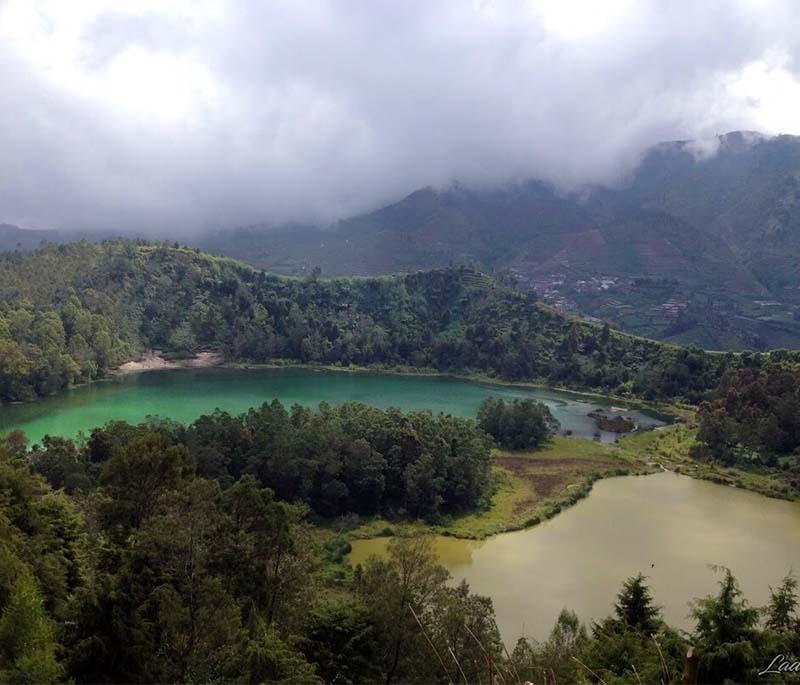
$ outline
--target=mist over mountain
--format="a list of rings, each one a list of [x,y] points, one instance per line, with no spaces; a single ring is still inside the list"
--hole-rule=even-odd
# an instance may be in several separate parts
[[[444,190],[422,189],[385,208],[341,222],[329,229],[291,225],[267,232],[254,227],[199,237],[198,244],[280,273],[305,274],[319,267],[324,277],[349,274],[369,275],[438,267],[453,263],[474,263],[483,268],[507,272],[559,308],[609,320],[629,331],[652,337],[721,349],[788,347],[800,345],[800,138],[793,136],[766,137],[752,132],[736,132],[708,140],[665,143],[652,147],[636,170],[615,188],[598,186],[567,194],[544,182],[531,181],[482,192],[459,186]]]
[[[386,274],[436,268],[461,263],[512,276],[522,288],[535,290],[544,301],[565,311],[610,321],[624,330],[649,337],[719,349],[799,347],[800,343],[800,137],[740,131],[704,140],[664,142],[651,147],[635,170],[613,186],[586,186],[568,193],[545,181],[532,180],[480,190],[456,184],[444,189],[424,188],[378,210],[326,225],[292,223],[167,236],[281,274],[307,275],[319,269],[323,277]],[[35,249],[42,240],[57,242],[113,237],[121,232],[28,231],[0,226],[0,246],[4,249]]]
[[[800,28],[795,4],[787,0],[684,3],[561,0],[383,3],[233,3],[223,2],[71,3],[0,1],[0,68],[4,93],[0,119],[0,219],[0,246],[33,250],[40,242],[130,236],[192,243],[281,273],[378,274],[467,262],[510,275],[558,308],[607,319],[633,332],[715,348],[772,347],[800,344],[797,334],[796,139],[779,133],[800,133]],[[15,227],[48,229],[30,236]]]

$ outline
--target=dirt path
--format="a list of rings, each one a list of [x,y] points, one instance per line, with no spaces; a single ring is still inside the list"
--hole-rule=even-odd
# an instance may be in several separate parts
[[[206,368],[218,365],[224,360],[219,352],[198,352],[194,357],[180,360],[166,360],[159,350],[147,350],[138,361],[130,361],[120,366],[118,371],[123,374],[156,370],[180,368]]]

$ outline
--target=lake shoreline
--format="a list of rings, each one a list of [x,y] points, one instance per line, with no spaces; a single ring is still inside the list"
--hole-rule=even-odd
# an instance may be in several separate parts
[[[434,534],[431,541],[438,560],[450,571],[453,585],[465,579],[475,593],[492,597],[501,634],[510,646],[532,626],[536,639],[545,639],[563,606],[571,608],[587,623],[603,618],[611,609],[610,601],[624,579],[642,571],[672,625],[691,628],[686,606],[691,599],[716,591],[718,580],[709,565],[725,566],[732,570],[755,605],[761,605],[770,599],[766,590],[799,562],[794,542],[800,509],[796,503],[761,501],[755,494],[743,491],[729,493],[709,483],[672,473],[658,472],[646,478],[606,478],[593,489],[592,495],[541,526],[475,541]],[[374,555],[384,556],[390,539],[378,536],[354,541],[343,563],[352,568]],[[709,502],[713,502],[720,515],[708,518]],[[673,520],[685,521],[687,525],[672,525]],[[679,547],[683,554],[671,554]]]
[[[613,458],[613,466],[605,465],[598,474],[591,471],[591,465],[574,469],[557,469],[547,477],[570,489],[556,496],[552,483],[544,482],[547,498],[541,498],[541,491],[524,498],[520,481],[528,477],[521,473],[529,466],[521,466],[517,455],[505,460],[512,470],[502,471],[494,496],[503,499],[507,513],[502,516],[494,505],[483,511],[460,516],[455,524],[441,522],[435,529],[455,536],[476,539],[511,530],[524,529],[552,516],[549,509],[568,507],[575,501],[575,492],[585,498],[596,480],[622,470],[626,473],[649,473],[662,467],[682,472],[695,478],[738,487],[778,499],[793,499],[781,493],[777,479],[772,476],[691,461],[688,456],[689,443],[659,451],[670,439],[679,425],[693,441],[694,431],[679,422],[665,429],[647,430],[620,437],[617,447],[591,440],[591,433],[578,437],[554,436],[560,453],[550,456],[573,459],[575,451],[586,457]],[[542,391],[562,394],[564,401],[593,401],[603,405],[621,404],[630,409],[637,407],[665,416],[667,407],[599,393],[581,392],[528,382],[506,381],[475,373],[448,374],[429,369],[394,368],[301,364],[288,360],[276,360],[268,364],[225,363],[219,355],[205,351],[188,359],[166,359],[154,350],[136,365],[102,379],[108,382],[151,371],[174,372],[196,371],[198,382],[205,377],[205,369],[214,367],[218,372],[208,374],[211,379],[223,369],[240,370],[246,378],[249,371],[268,370],[301,371],[309,373],[306,379],[313,389],[316,383],[313,373],[358,376],[442,379],[468,383],[488,389]],[[403,525],[418,531],[419,524],[382,522],[381,528]],[[362,535],[375,535],[376,523],[368,533],[362,526]],[[418,409],[426,407],[426,400],[417,398]],[[609,450],[620,452],[624,458],[618,460]],[[570,476],[566,483],[560,483],[564,472]],[[433,403],[432,410],[449,411]],[[33,407],[37,402],[21,403]],[[168,416],[169,412],[162,409],[161,414]],[[326,400],[321,395],[317,401]],[[97,381],[83,385],[95,385]]]
[[[359,365],[353,364],[346,366],[275,359],[271,362],[256,363],[242,362],[223,362],[217,366],[222,368],[243,369],[295,368],[299,369],[351,373],[378,373],[388,375],[420,377],[442,377],[501,387],[537,390],[549,390],[589,399],[601,399],[604,403],[613,401],[629,405],[629,409],[644,409],[668,417],[674,421],[685,420],[695,414],[695,407],[674,402],[652,402],[633,396],[625,396],[588,389],[577,389],[573,387],[549,384],[533,381],[518,381],[498,378],[475,371],[453,372],[444,372],[431,368],[396,365],[386,366],[378,364],[370,365]]]
[[[427,535],[447,537],[460,540],[479,541],[487,540],[508,533],[530,530],[556,517],[590,495],[596,482],[613,478],[653,475],[661,471],[625,472],[592,478],[572,485],[575,489],[575,496],[553,501],[545,505],[543,516],[518,523],[512,523],[501,527],[474,534],[464,533],[447,525],[427,523],[423,521],[397,521],[379,518],[364,524],[367,529],[356,530],[347,534],[348,541],[367,540],[386,537],[400,537],[412,535]],[[480,518],[485,512],[481,511],[469,515]]]
[[[190,357],[169,358],[156,350],[147,350],[140,359],[126,362],[110,372],[109,377],[132,372],[142,372],[184,368],[207,368],[254,369],[291,368],[349,373],[379,373],[388,375],[450,378],[503,387],[516,387],[524,389],[551,390],[570,394],[579,397],[624,403],[635,409],[647,409],[675,419],[684,419],[694,414],[695,407],[675,402],[649,401],[637,396],[626,396],[589,389],[543,383],[532,380],[516,380],[497,378],[478,371],[444,372],[431,367],[417,367],[401,365],[368,364],[370,365],[303,362],[291,359],[277,358],[267,362],[226,361],[222,353],[215,351],[201,351]]]
[[[123,363],[114,371],[114,375],[122,375],[152,371],[186,368],[209,368],[222,365],[223,359],[221,352],[201,351],[196,353],[191,357],[175,359],[168,359],[159,350],[147,350],[141,356],[139,360],[133,360]]]
[[[556,497],[530,502],[530,494],[524,491],[526,483],[516,483],[518,499],[528,503],[531,507],[515,521],[497,519],[498,509],[502,509],[502,489],[495,488],[490,508],[462,515],[447,523],[434,524],[421,521],[401,521],[378,518],[361,523],[346,534],[350,540],[384,537],[391,531],[391,535],[426,534],[469,540],[485,540],[505,533],[531,529],[567,510],[590,495],[594,485],[598,481],[627,476],[646,476],[668,472],[782,501],[800,501],[778,491],[778,483],[772,479],[774,474],[761,474],[737,468],[693,461],[687,453],[695,431],[682,423],[621,437],[620,443],[613,445],[580,438],[554,437],[554,443],[537,452],[502,452],[495,449],[495,459],[500,455],[537,460],[571,452],[576,459],[585,459],[588,468],[594,460],[602,459],[611,464],[603,473],[589,473],[569,486]],[[493,477],[503,479],[496,461],[493,467]],[[470,521],[468,528],[463,525],[465,519]]]

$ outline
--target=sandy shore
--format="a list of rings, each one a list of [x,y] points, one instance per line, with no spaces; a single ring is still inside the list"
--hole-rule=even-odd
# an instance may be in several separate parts
[[[139,361],[130,361],[120,366],[118,371],[122,373],[130,373],[154,370],[181,368],[205,368],[218,365],[224,360],[219,352],[198,352],[194,357],[180,360],[166,360],[158,350],[149,350],[144,353]]]

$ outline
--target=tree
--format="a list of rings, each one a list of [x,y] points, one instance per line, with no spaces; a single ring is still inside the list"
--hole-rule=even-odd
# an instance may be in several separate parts
[[[100,481],[110,498],[105,507],[104,518],[109,529],[119,528],[123,532],[138,526],[154,510],[160,494],[177,487],[194,470],[194,465],[185,446],[174,444],[166,435],[159,433],[146,433],[133,439],[113,452],[113,456],[103,465]]]
[[[260,619],[256,619],[247,642],[243,659],[237,674],[244,675],[247,682],[256,683],[270,683],[292,685],[299,683],[313,685],[320,682],[313,664],[309,663],[301,653],[285,640],[280,637],[276,629]]]
[[[492,602],[488,597],[471,594],[468,584],[463,580],[456,588],[447,587],[437,594],[430,619],[430,635],[440,654],[451,656],[459,665],[468,682],[486,681],[491,682],[498,679],[496,674],[502,673],[503,651],[502,642],[495,620]],[[451,675],[456,680],[455,667]]]
[[[571,683],[578,682],[578,673],[581,668],[573,658],[579,655],[585,647],[588,639],[585,629],[574,612],[564,609],[560,613],[556,623],[548,639],[542,646],[539,659],[554,678],[553,682],[560,683]]]
[[[55,625],[45,611],[43,599],[32,574],[24,569],[9,589],[8,598],[0,612],[0,680],[5,683],[54,683],[62,680],[63,671],[56,658],[58,648]]]
[[[661,613],[659,608],[653,605],[651,589],[647,586],[644,575],[640,573],[635,576],[627,579],[624,583],[621,591],[617,596],[617,602],[614,607],[617,618],[627,627],[649,634],[656,631],[661,621]]]
[[[749,681],[748,674],[756,664],[754,642],[758,620],[758,610],[750,606],[743,597],[737,581],[726,567],[723,578],[719,583],[720,589],[718,594],[697,600],[691,612],[696,622],[695,632],[700,652],[700,678],[702,682],[721,683],[726,679],[737,681]]]
[[[369,682],[376,682],[381,678],[380,661],[380,646],[375,627],[371,620],[366,606],[355,599],[348,598],[343,600],[335,599],[324,603],[313,611],[308,619],[304,637],[298,645],[307,658],[317,665],[319,675],[325,683],[355,684]]]
[[[220,562],[225,570],[226,582],[233,587],[236,595],[248,599],[246,618],[251,621],[258,615],[268,626],[275,622],[289,626],[298,619],[292,612],[308,598],[310,576],[313,570],[314,543],[302,523],[306,508],[275,502],[271,490],[259,488],[252,476],[245,476],[223,493],[221,504],[228,515],[230,529],[221,533],[229,541],[220,552]]]
[[[780,632],[788,632],[798,628],[798,619],[796,613],[798,605],[797,587],[798,583],[794,575],[788,574],[783,580],[777,589],[770,588],[770,601],[765,611],[766,615],[766,628]]]
[[[389,543],[387,560],[372,557],[362,569],[357,569],[355,588],[358,595],[364,602],[384,648],[381,666],[387,684],[397,681],[404,682],[426,680],[441,674],[441,669],[433,654],[417,619],[427,622],[435,595],[442,590],[449,574],[436,560],[430,539],[423,537],[393,538]]]
[[[534,449],[538,447],[558,430],[559,424],[545,404],[534,400],[527,399],[523,400],[515,399],[511,403],[507,403],[502,399],[486,398],[479,409],[477,422],[479,427],[493,437],[500,446],[512,449]]]
[[[617,597],[613,616],[594,624],[592,628],[592,639],[585,644],[580,658],[605,682],[615,682],[618,678],[623,682],[671,682],[682,670],[687,644],[680,634],[663,623],[659,609],[653,605],[652,594],[643,577],[641,573],[627,579]]]
[[[71,494],[78,491],[87,492],[92,489],[95,483],[89,469],[89,465],[85,456],[77,447],[73,441],[68,439],[50,436],[44,436],[41,447],[32,451],[29,457],[35,468],[48,482],[54,489],[63,488]]]

